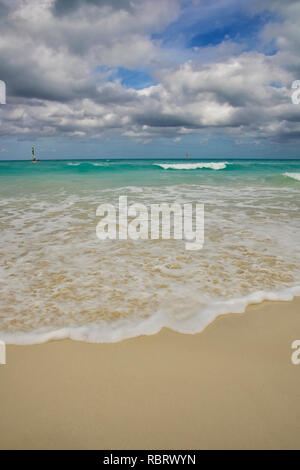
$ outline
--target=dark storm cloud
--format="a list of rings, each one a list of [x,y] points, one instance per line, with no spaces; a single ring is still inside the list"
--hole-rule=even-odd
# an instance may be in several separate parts
[[[8,13],[9,9],[7,5],[5,4],[0,0],[0,17],[4,17]]]
[[[6,83],[7,93],[8,97],[36,99],[54,101],[59,101],[63,102],[70,101],[74,96],[74,92],[67,87],[58,89],[55,85],[43,77],[32,71],[21,67],[6,67],[4,61],[0,65],[0,76]]]
[[[106,85],[93,91],[93,98],[96,103],[108,105],[111,104],[119,104],[119,105],[132,103],[136,102],[141,102],[141,98],[133,91],[124,89],[120,86],[116,86],[115,84],[106,84]]]
[[[148,115],[144,113],[133,117],[133,122],[140,125],[144,126],[165,128],[166,127],[186,127],[191,128],[199,127],[193,121],[188,119],[189,118],[177,116],[173,114],[169,114],[149,113]]]
[[[58,83],[52,80],[44,73],[38,69],[34,63],[28,62],[27,67],[23,62],[18,64],[18,61],[10,61],[2,60],[0,63],[0,78],[5,81],[7,86],[7,96],[14,97],[66,102],[76,99],[97,96],[96,85],[88,82],[81,83],[73,83],[71,87],[67,81],[61,83],[57,87]]]
[[[131,8],[131,0],[56,0],[53,7],[53,11],[56,16],[63,16],[71,13],[75,11],[82,6],[87,5],[93,5],[99,7],[108,6],[114,9],[124,9],[126,10]]]

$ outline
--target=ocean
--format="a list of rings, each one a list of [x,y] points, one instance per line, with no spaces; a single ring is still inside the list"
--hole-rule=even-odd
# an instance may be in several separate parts
[[[113,342],[143,334],[154,334],[164,327],[185,333],[199,333],[220,314],[243,312],[248,305],[266,300],[290,300],[300,292],[300,160],[149,160],[75,160],[41,161],[36,164],[22,161],[0,162],[0,195],[1,213],[0,340],[14,344],[30,344],[65,338],[91,342]],[[107,203],[117,205],[120,196],[128,196],[128,203],[203,203],[205,210],[205,238],[203,250],[187,251],[182,240],[99,240],[96,235],[97,218],[96,211],[99,204]]]

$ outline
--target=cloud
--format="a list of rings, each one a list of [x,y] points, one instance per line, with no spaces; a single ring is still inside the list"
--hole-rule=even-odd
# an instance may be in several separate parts
[[[69,14],[73,12],[86,5],[92,5],[96,6],[100,8],[104,6],[114,9],[121,9],[128,10],[132,8],[133,2],[130,0],[112,0],[114,1],[108,0],[56,0],[53,5],[53,11],[55,15],[59,16]]]
[[[158,137],[178,139],[183,135],[212,132],[229,135],[236,141],[247,138],[285,142],[300,141],[300,106],[293,105],[290,98],[292,81],[300,78],[300,61],[298,54],[300,43],[299,23],[300,15],[299,3],[290,1],[285,3],[264,1],[251,3],[252,16],[265,9],[278,13],[258,32],[263,44],[276,43],[276,53],[270,55],[261,50],[250,50],[232,41],[225,40],[216,46],[208,45],[186,50],[183,43],[165,44],[162,32],[178,23],[185,11],[186,3],[175,0],[142,0],[109,2],[104,0],[44,0],[17,0],[10,2],[0,0],[0,25],[1,29],[0,48],[0,78],[7,82],[8,104],[0,109],[1,135],[32,136],[63,136],[94,137],[124,135],[130,138],[152,139]],[[122,80],[114,70],[148,70],[156,85],[133,88],[122,86]],[[225,2],[220,0],[208,8],[207,3],[201,1],[193,2],[193,9],[200,17],[202,7],[204,17],[213,18],[213,5],[218,5],[217,11],[224,11]],[[231,8],[236,8],[236,2],[231,0]]]

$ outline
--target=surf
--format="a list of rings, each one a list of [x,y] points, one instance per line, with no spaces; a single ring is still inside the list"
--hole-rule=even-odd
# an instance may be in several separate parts
[[[204,169],[221,170],[226,168],[228,164],[228,162],[211,162],[203,163],[205,162],[201,162],[197,163],[155,163],[153,164],[167,170],[169,169],[178,170],[185,170]]]
[[[288,173],[284,173],[284,176],[291,178],[295,180],[300,181],[300,173],[290,173],[286,172]]]

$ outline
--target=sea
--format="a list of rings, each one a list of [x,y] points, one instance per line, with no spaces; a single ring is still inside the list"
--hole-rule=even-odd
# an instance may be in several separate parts
[[[116,342],[131,337],[156,334],[163,326],[179,332],[192,334],[200,332],[220,314],[244,312],[248,304],[257,304],[264,301],[289,301],[300,294],[300,160],[268,159],[250,160],[214,159],[164,160],[154,158],[133,160],[55,160],[32,163],[28,161],[0,161],[0,168],[0,253],[0,340],[10,344],[31,344],[66,338],[89,342]],[[201,250],[187,250],[183,241],[175,238],[98,240],[96,229],[99,219],[96,212],[100,204],[118,205],[119,196],[127,196],[128,204],[141,203],[147,206],[164,203],[204,204],[204,244]]]

